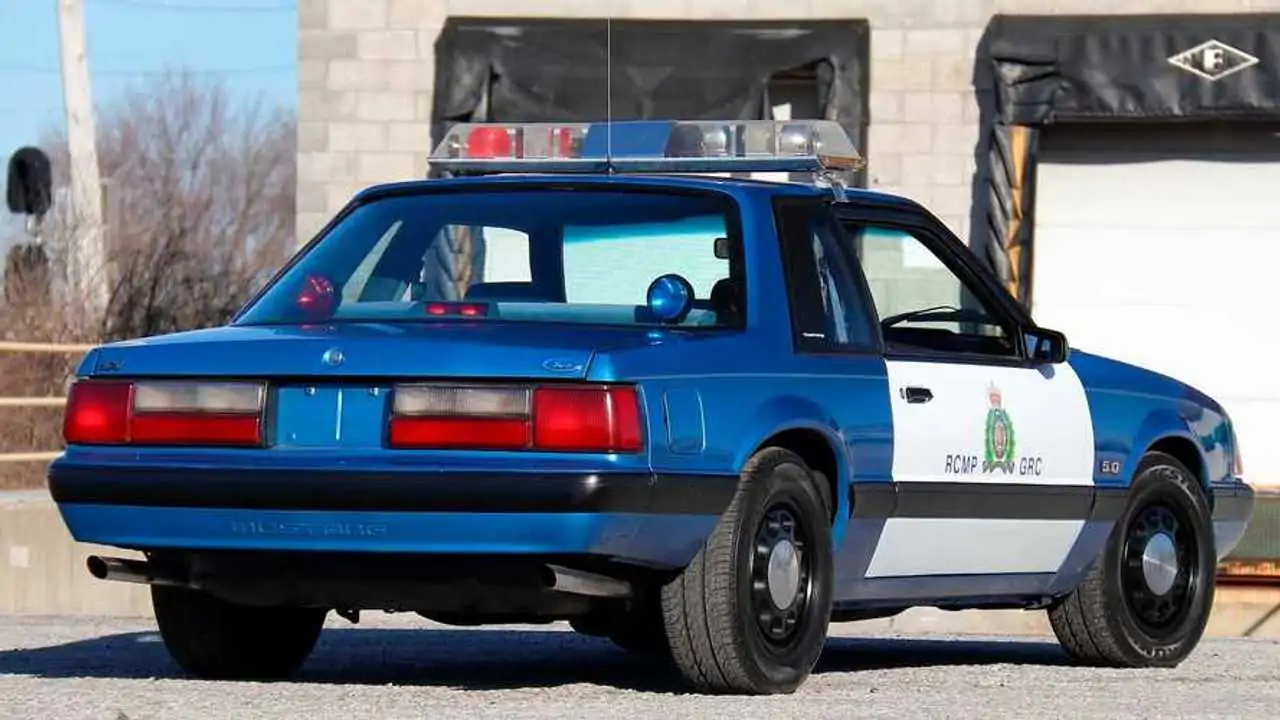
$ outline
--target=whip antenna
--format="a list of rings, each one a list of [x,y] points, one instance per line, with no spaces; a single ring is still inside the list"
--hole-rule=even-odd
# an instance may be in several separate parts
[[[612,172],[612,126],[611,122],[612,110],[612,98],[611,87],[612,73],[611,62],[612,58],[611,31],[611,14],[606,19],[606,138],[606,157],[608,161],[609,172]]]

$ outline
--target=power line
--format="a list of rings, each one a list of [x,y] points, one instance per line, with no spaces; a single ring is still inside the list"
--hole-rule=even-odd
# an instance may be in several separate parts
[[[195,3],[175,2],[168,0],[93,0],[94,4],[125,6],[130,6],[142,9],[162,10],[188,12],[210,12],[233,13],[258,12],[283,12],[296,10],[296,3],[256,4],[239,3],[233,4],[222,3],[215,5]]]
[[[106,77],[132,77],[166,75],[175,72],[180,73],[184,72],[200,75],[253,74],[265,74],[291,72],[296,70],[296,65],[268,65],[264,66],[251,66],[235,68],[189,69],[175,71],[157,70],[94,70],[92,75]],[[27,64],[0,63],[0,72],[43,74],[61,74],[60,68]]]

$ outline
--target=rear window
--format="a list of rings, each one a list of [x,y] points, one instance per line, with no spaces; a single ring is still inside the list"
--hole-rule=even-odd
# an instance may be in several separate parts
[[[316,322],[466,320],[658,325],[646,307],[646,290],[656,277],[676,272],[695,288],[694,308],[680,325],[720,327],[741,325],[744,302],[744,272],[733,206],[727,197],[642,190],[507,189],[393,196],[375,200],[354,210],[293,265],[241,317],[237,324],[286,324]]]

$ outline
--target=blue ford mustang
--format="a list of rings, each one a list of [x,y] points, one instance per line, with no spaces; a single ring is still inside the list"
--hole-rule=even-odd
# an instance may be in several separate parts
[[[568,620],[576,630],[673,664],[693,687],[710,692],[791,693],[807,679],[833,622],[891,616],[911,607],[1045,609],[1067,654],[1083,664],[1175,666],[1198,644],[1213,602],[1215,564],[1240,540],[1253,507],[1228,414],[1216,401],[1169,377],[1069,348],[1063,334],[1038,326],[932,213],[907,199],[842,187],[832,173],[858,162],[848,137],[832,122],[734,122],[455,126],[431,159],[462,177],[376,186],[359,195],[225,327],[108,344],[86,355],[67,403],[64,453],[49,469],[50,490],[76,540],[143,551],[145,560],[92,556],[88,569],[102,579],[149,583],[162,639],[181,668],[203,678],[287,677],[304,663],[330,610],[355,620],[361,610],[409,611],[451,625]],[[815,172],[812,183],[736,176],[740,172]]]

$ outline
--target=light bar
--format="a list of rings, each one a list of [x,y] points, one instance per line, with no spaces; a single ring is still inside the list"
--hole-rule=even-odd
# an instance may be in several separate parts
[[[548,173],[637,173],[812,172],[857,170],[865,165],[850,137],[837,122],[826,120],[752,120],[748,121],[617,121],[609,123],[463,123],[453,126],[428,158],[433,167],[456,173],[544,172]]]

